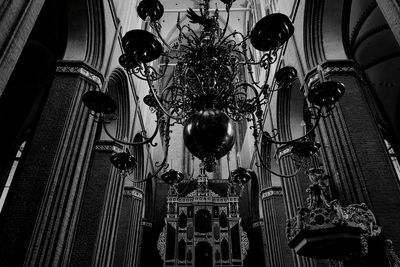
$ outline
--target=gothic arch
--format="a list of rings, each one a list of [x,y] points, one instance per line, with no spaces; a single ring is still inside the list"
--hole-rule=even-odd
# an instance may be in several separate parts
[[[105,38],[105,22],[103,1],[93,0],[71,0],[66,1],[68,26],[68,39],[65,54],[63,59],[70,61],[82,61],[94,68],[100,70],[104,62]]]
[[[108,93],[114,100],[117,104],[116,116],[116,120],[112,120],[107,126],[110,131],[112,135],[119,139],[124,139],[128,141],[130,138],[130,112],[129,91],[129,87],[127,78],[125,72],[120,68],[115,68],[110,75],[107,88]]]
[[[345,5],[347,1],[343,0],[333,1],[326,0],[318,1],[309,0],[305,1],[304,24],[304,35],[305,59],[308,70],[323,62],[330,59],[347,59],[343,37],[343,27],[342,27],[345,15]]]
[[[300,88],[300,81],[296,80],[291,87],[286,90],[279,90],[277,97],[277,114],[279,114],[277,119],[280,136],[282,140],[290,140],[301,137],[304,133],[305,129],[303,128],[304,116],[304,109],[306,104],[304,100],[304,96]],[[282,184],[286,205],[290,205],[290,207],[286,207],[288,217],[290,218],[295,215],[297,211],[297,207],[301,206],[304,201],[302,194],[306,188],[307,180],[302,172],[294,177],[286,179],[282,179]],[[287,174],[294,173],[296,168],[294,164],[290,159],[284,158],[279,163],[280,172],[283,174]],[[299,194],[288,194],[292,189],[290,188],[299,188]]]

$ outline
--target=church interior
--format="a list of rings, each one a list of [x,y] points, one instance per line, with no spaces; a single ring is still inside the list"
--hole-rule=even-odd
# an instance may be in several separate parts
[[[121,266],[144,267],[152,266],[213,267],[396,267],[400,266],[400,121],[400,0],[20,0],[0,2],[0,196],[0,266]]]

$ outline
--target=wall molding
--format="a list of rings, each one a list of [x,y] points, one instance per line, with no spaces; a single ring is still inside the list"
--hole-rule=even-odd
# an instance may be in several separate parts
[[[85,63],[80,61],[58,61],[58,65],[56,69],[56,73],[76,74],[80,75],[83,78],[87,80],[97,86],[99,90],[101,89],[103,85],[104,79],[103,75],[93,68]]]

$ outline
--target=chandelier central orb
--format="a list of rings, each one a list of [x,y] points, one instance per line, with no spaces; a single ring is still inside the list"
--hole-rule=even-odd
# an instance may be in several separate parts
[[[213,171],[215,165],[215,160],[220,158],[228,153],[234,145],[235,137],[234,125],[228,116],[220,110],[216,109],[204,109],[206,110],[199,111],[192,115],[185,123],[183,133],[184,142],[189,151],[195,156],[202,160],[207,171]]]

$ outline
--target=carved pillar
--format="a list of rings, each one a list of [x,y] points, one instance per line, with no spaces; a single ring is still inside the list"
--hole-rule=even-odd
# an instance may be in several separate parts
[[[30,148],[18,174],[9,193],[7,204],[2,212],[0,222],[0,262],[5,266],[9,264],[22,266],[26,254],[25,265],[62,265],[67,259],[67,252],[71,247],[82,202],[84,188],[87,181],[87,172],[94,139],[96,124],[93,117],[89,115],[89,111],[83,105],[81,100],[83,93],[89,90],[94,90],[100,86],[102,81],[101,75],[85,64],[80,62],[60,62],[41,117],[37,125]]]
[[[380,9],[392,31],[396,39],[400,46],[400,4],[399,0],[376,0],[377,3]]]
[[[397,177],[392,166],[375,119],[368,104],[368,85],[363,81],[353,61],[329,61],[322,64],[325,78],[341,82],[346,86],[346,93],[337,105],[331,116],[321,121],[318,130],[318,134],[322,144],[322,154],[324,162],[329,174],[333,177],[332,181],[333,197],[339,199],[343,205],[365,202],[376,216],[378,224],[383,227],[383,234],[394,241],[395,246],[400,244],[400,223],[393,214],[400,212],[400,192]],[[313,83],[318,80],[316,70],[305,76],[310,89]]]

